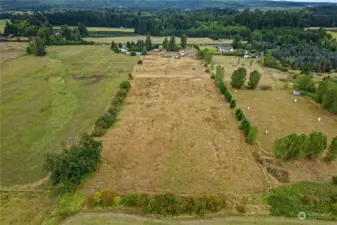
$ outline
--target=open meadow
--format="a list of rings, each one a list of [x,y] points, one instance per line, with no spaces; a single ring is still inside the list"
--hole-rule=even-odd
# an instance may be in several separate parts
[[[137,192],[157,193],[170,192],[181,194],[226,193],[243,194],[259,193],[269,188],[266,178],[249,152],[249,146],[245,143],[245,139],[238,128],[238,123],[231,111],[219,94],[208,74],[204,72],[203,62],[187,57],[178,59],[172,58],[162,58],[158,56],[145,56],[143,65],[138,65],[134,68],[132,86],[123,109],[119,117],[119,122],[102,138],[104,146],[102,154],[102,164],[97,172],[90,177],[83,187],[86,194],[91,194],[99,190],[114,190],[120,193]]]
[[[124,44],[129,41],[130,42],[136,42],[139,40],[145,40],[146,36],[141,35],[137,35],[127,36],[127,35],[123,37],[88,37],[84,39],[88,41],[93,41],[97,43],[109,44],[113,41],[119,43],[124,43]],[[231,44],[232,40],[229,39],[213,40],[209,38],[193,38],[189,37],[188,40],[188,44],[208,45],[227,44]],[[163,37],[151,36],[152,45],[153,44],[162,44],[165,37]],[[180,44],[180,37],[176,37],[176,44]]]
[[[69,142],[80,132],[91,131],[96,119],[101,115],[112,98],[120,82],[127,79],[127,75],[132,69],[138,58],[115,54],[105,46],[52,46],[47,49],[47,57],[36,57],[28,55],[17,58],[1,63],[1,120],[2,130],[1,155],[1,186],[32,183],[47,175],[42,166],[43,162],[43,155],[47,152],[56,152],[61,150],[60,145],[61,141]]]

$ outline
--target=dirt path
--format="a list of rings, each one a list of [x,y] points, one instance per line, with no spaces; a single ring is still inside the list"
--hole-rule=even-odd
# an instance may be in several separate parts
[[[50,175],[49,175],[45,177],[44,178],[33,183],[26,184],[22,185],[16,185],[5,187],[0,187],[0,191],[19,191],[36,192],[48,192],[50,191],[42,190],[38,190],[34,188],[36,188],[43,184],[44,184],[49,181],[48,180]]]
[[[128,224],[139,225],[248,225],[252,224],[259,225],[332,225],[337,223],[332,221],[327,221],[305,220],[302,221],[296,218],[270,217],[233,216],[202,219],[197,220],[195,219],[157,219],[132,215],[117,213],[79,213],[69,218],[61,225],[98,225],[102,224],[109,225],[124,225]]]

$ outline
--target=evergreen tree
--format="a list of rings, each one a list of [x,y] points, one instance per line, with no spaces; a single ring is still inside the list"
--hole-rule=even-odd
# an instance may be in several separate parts
[[[239,89],[243,86],[244,86],[246,79],[246,73],[247,73],[245,69],[243,68],[239,68],[239,69],[233,72],[231,79],[232,79],[231,82],[231,86],[234,88]]]
[[[176,50],[176,46],[175,37],[173,34],[170,38],[169,45],[169,49],[167,50],[171,51],[175,51]]]
[[[152,44],[150,34],[148,34],[146,38],[145,43],[147,50],[151,50],[152,48]]]
[[[169,50],[169,43],[167,38],[166,36],[162,44],[164,49]]]
[[[187,45],[187,34],[186,36],[185,34],[181,36],[181,43],[180,43],[182,48],[185,49],[186,49]]]

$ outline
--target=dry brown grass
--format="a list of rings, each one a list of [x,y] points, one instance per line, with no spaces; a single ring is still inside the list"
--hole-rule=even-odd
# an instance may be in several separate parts
[[[103,189],[115,190],[123,193],[132,191],[149,192],[172,192],[181,194],[224,193],[229,192],[239,194],[259,193],[269,187],[263,174],[253,158],[243,136],[238,128],[238,123],[233,114],[214,86],[208,74],[199,72],[205,70],[201,62],[190,58],[176,59],[170,59],[168,66],[170,72],[166,75],[161,73],[168,65],[160,65],[168,59],[147,56],[144,61],[144,65],[136,67],[133,74],[135,78],[126,103],[116,126],[108,132],[106,136],[102,138],[104,144],[103,161],[99,171],[94,174],[85,185],[84,190],[87,193]],[[142,66],[146,71],[138,72]]]
[[[337,133],[337,116],[324,111],[322,107],[302,97],[294,97],[289,90],[261,91],[255,91],[241,90],[234,94],[240,107],[243,109],[246,116],[252,124],[257,125],[259,129],[259,135],[258,140],[261,148],[270,155],[272,155],[273,144],[275,140],[293,133],[309,133],[313,131],[322,131],[328,136],[329,142]],[[321,181],[330,180],[337,170],[337,163],[327,164],[321,160],[313,161],[301,160],[296,162],[284,163],[281,165],[290,172],[290,177],[291,181],[308,180]],[[266,129],[270,132],[268,135],[263,134]],[[317,121],[318,116],[322,118],[321,122]],[[297,98],[297,103],[294,102],[294,98]],[[250,105],[250,110],[247,109]]]
[[[225,70],[225,74],[224,81],[230,84],[232,73],[240,67],[242,67],[246,68],[247,72],[247,81],[248,83],[249,74],[254,70],[256,70],[260,72],[262,76],[261,75],[260,85],[263,86],[270,86],[276,88],[274,89],[279,89],[283,88],[285,82],[281,82],[278,80],[283,79],[287,79],[288,75],[287,73],[284,73],[275,69],[262,67],[257,61],[256,59],[245,59],[240,58],[240,63],[238,64],[239,57],[231,56],[214,56],[213,59],[214,64],[224,66]],[[253,60],[252,66],[250,66],[250,64],[251,60]]]
[[[16,58],[25,54],[25,45],[27,44],[15,42],[3,42],[1,43],[0,44],[0,63],[11,59]]]

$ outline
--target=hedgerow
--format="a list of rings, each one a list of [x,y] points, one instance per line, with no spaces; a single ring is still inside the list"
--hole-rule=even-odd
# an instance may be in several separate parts
[[[238,120],[241,121],[244,117],[245,119],[245,117],[242,110],[239,108],[235,111],[235,114]]]
[[[218,212],[227,207],[227,202],[225,197],[220,195],[189,196],[180,196],[170,193],[153,195],[142,193],[129,193],[125,195],[118,195],[116,192],[103,190],[95,193],[93,196],[87,199],[87,208],[102,207],[116,207],[120,206],[132,208],[136,208],[140,212],[150,214],[170,215],[191,214],[195,214],[203,216],[207,213],[213,213]]]
[[[131,86],[129,81],[125,81],[120,84],[120,88],[115,95],[107,112],[96,121],[93,133],[92,133],[94,137],[99,137],[103,136],[106,132],[116,121],[117,114],[118,114],[127,95],[128,91],[129,90]]]

